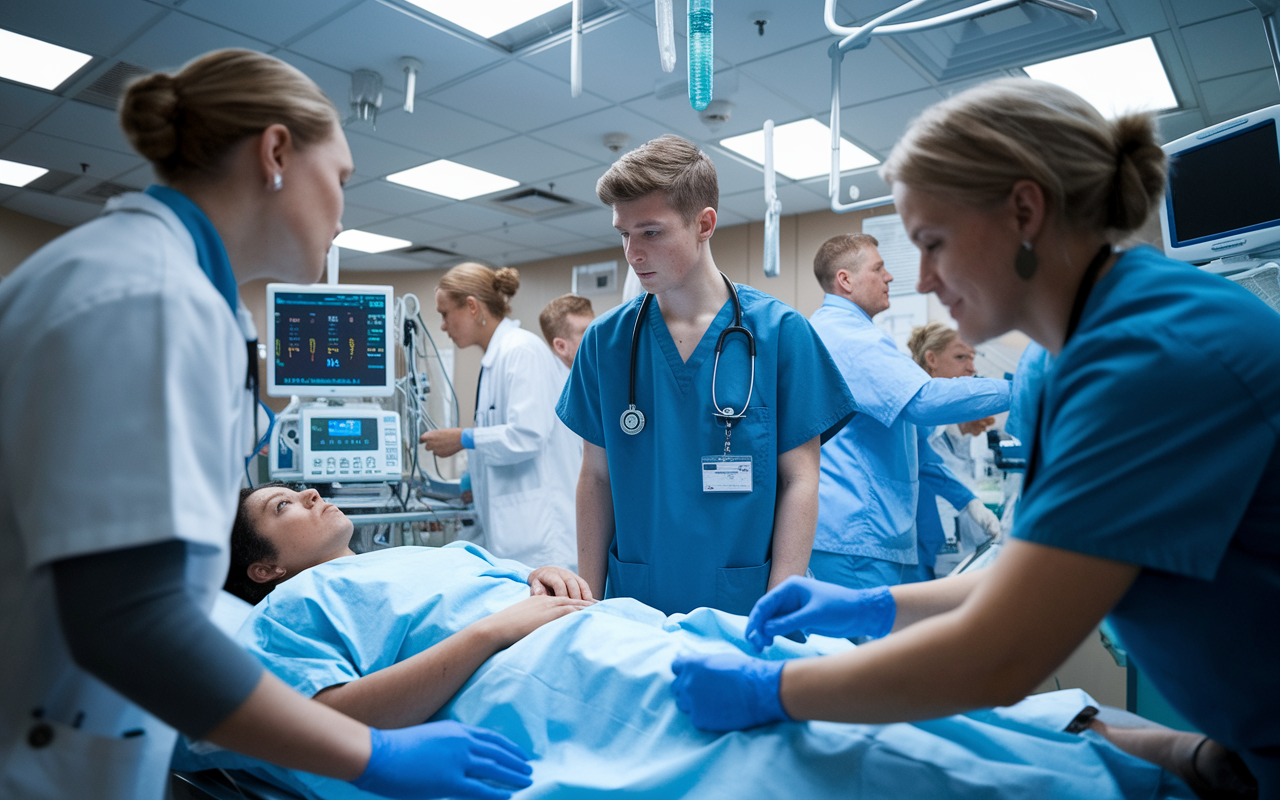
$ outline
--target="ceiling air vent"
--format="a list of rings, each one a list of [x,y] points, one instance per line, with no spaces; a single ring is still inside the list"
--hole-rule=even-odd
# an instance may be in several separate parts
[[[91,202],[103,203],[116,196],[136,190],[131,187],[126,186],[109,181],[102,181],[93,184],[81,190],[74,196]]]
[[[428,245],[419,245],[400,251],[403,254],[413,254],[436,255],[454,256],[459,255],[452,251]]]
[[[534,188],[530,188],[495,198],[491,202],[504,210],[513,211],[528,216],[539,216],[574,207],[574,201],[551,193]]]
[[[118,102],[126,86],[132,81],[153,71],[125,62],[118,62],[87,87],[76,95],[75,99],[114,110],[117,108]]]

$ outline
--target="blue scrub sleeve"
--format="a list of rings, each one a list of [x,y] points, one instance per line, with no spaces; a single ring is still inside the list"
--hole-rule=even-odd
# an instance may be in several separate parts
[[[199,740],[236,710],[256,687],[265,668],[219,630],[195,604],[186,589],[187,542],[172,540],[155,544],[56,561],[52,567],[60,624],[69,649],[78,665],[133,702],[191,738]]]
[[[466,449],[475,449],[474,438],[474,428],[466,428],[461,431],[460,437],[462,446]]]
[[[837,365],[813,326],[800,313],[789,313],[783,316],[778,329],[777,431],[778,453],[785,453],[819,436],[826,441],[848,422],[856,408],[854,399]]]
[[[976,496],[945,463],[942,457],[930,444],[929,439],[933,429],[921,426],[918,430],[919,478],[922,499],[927,494],[941,496],[957,510],[963,510]]]
[[[1276,443],[1276,433],[1268,423],[1272,411],[1262,408],[1237,377],[1194,344],[1167,330],[1137,333],[1115,325],[1114,330],[1074,340],[1059,359],[1046,386],[1037,471],[1020,504],[1015,537],[1194,578],[1212,579],[1259,483]]]
[[[599,325],[591,325],[585,332],[556,408],[557,415],[568,428],[585,440],[601,448],[605,447],[603,412],[601,402],[600,379],[600,350]],[[619,408],[616,413],[620,415],[624,409]],[[619,358],[628,358],[626,353]]]
[[[904,419],[914,424],[931,426],[964,423],[1009,410],[1011,392],[1009,382],[1004,380],[980,378],[936,378],[923,385],[902,411]]]

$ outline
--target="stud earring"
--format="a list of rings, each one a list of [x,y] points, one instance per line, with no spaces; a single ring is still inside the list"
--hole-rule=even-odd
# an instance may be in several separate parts
[[[483,317],[481,317],[479,321],[480,326],[485,326],[487,323],[487,318]]]
[[[1016,255],[1014,266],[1016,274],[1024,281],[1029,281],[1034,275],[1038,268],[1038,257],[1034,250],[1030,241],[1023,241],[1021,246]]]
[[[279,173],[275,173],[272,180],[272,189],[278,192],[283,188],[283,184],[282,175]]]

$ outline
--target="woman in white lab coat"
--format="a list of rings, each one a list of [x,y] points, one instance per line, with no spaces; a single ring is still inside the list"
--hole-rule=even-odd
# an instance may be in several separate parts
[[[0,798],[161,798],[176,731],[263,759],[355,782],[360,787],[389,796],[468,796],[487,787],[466,774],[477,758],[505,760],[508,775],[480,773],[516,787],[528,784],[528,766],[495,735],[450,724],[376,731],[287,687],[212,625],[206,615],[227,573],[228,541],[250,440],[257,343],[236,286],[259,277],[311,283],[318,277],[343,211],[342,185],[354,169],[337,110],[308,77],[277,59],[243,49],[203,55],[174,74],[153,74],[131,85],[123,100],[119,119],[131,142],[167,184],[114,199],[101,217],[61,236],[28,259],[0,287],[0,630]]]
[[[452,267],[441,280],[436,293],[437,312],[442,316],[442,328],[459,348],[477,345],[484,351],[475,407],[475,428],[432,430],[421,436],[425,448],[445,457],[467,448],[475,502],[482,530],[476,540],[496,555],[532,564],[548,564],[577,569],[575,493],[580,459],[575,438],[554,413],[563,383],[555,357],[545,342],[510,318],[509,300],[519,288],[519,273],[510,267],[494,270],[472,262]]]

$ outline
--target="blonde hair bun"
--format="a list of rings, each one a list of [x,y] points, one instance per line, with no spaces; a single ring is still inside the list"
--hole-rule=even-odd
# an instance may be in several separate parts
[[[501,267],[493,273],[493,286],[495,291],[502,296],[509,298],[514,296],[518,291],[520,284],[519,272],[515,269],[510,267]]]
[[[122,128],[134,149],[145,158],[154,163],[170,159],[178,150],[178,133],[175,125],[180,100],[178,86],[173,76],[165,73],[156,73],[141,78],[130,85],[122,98],[119,115]]]

